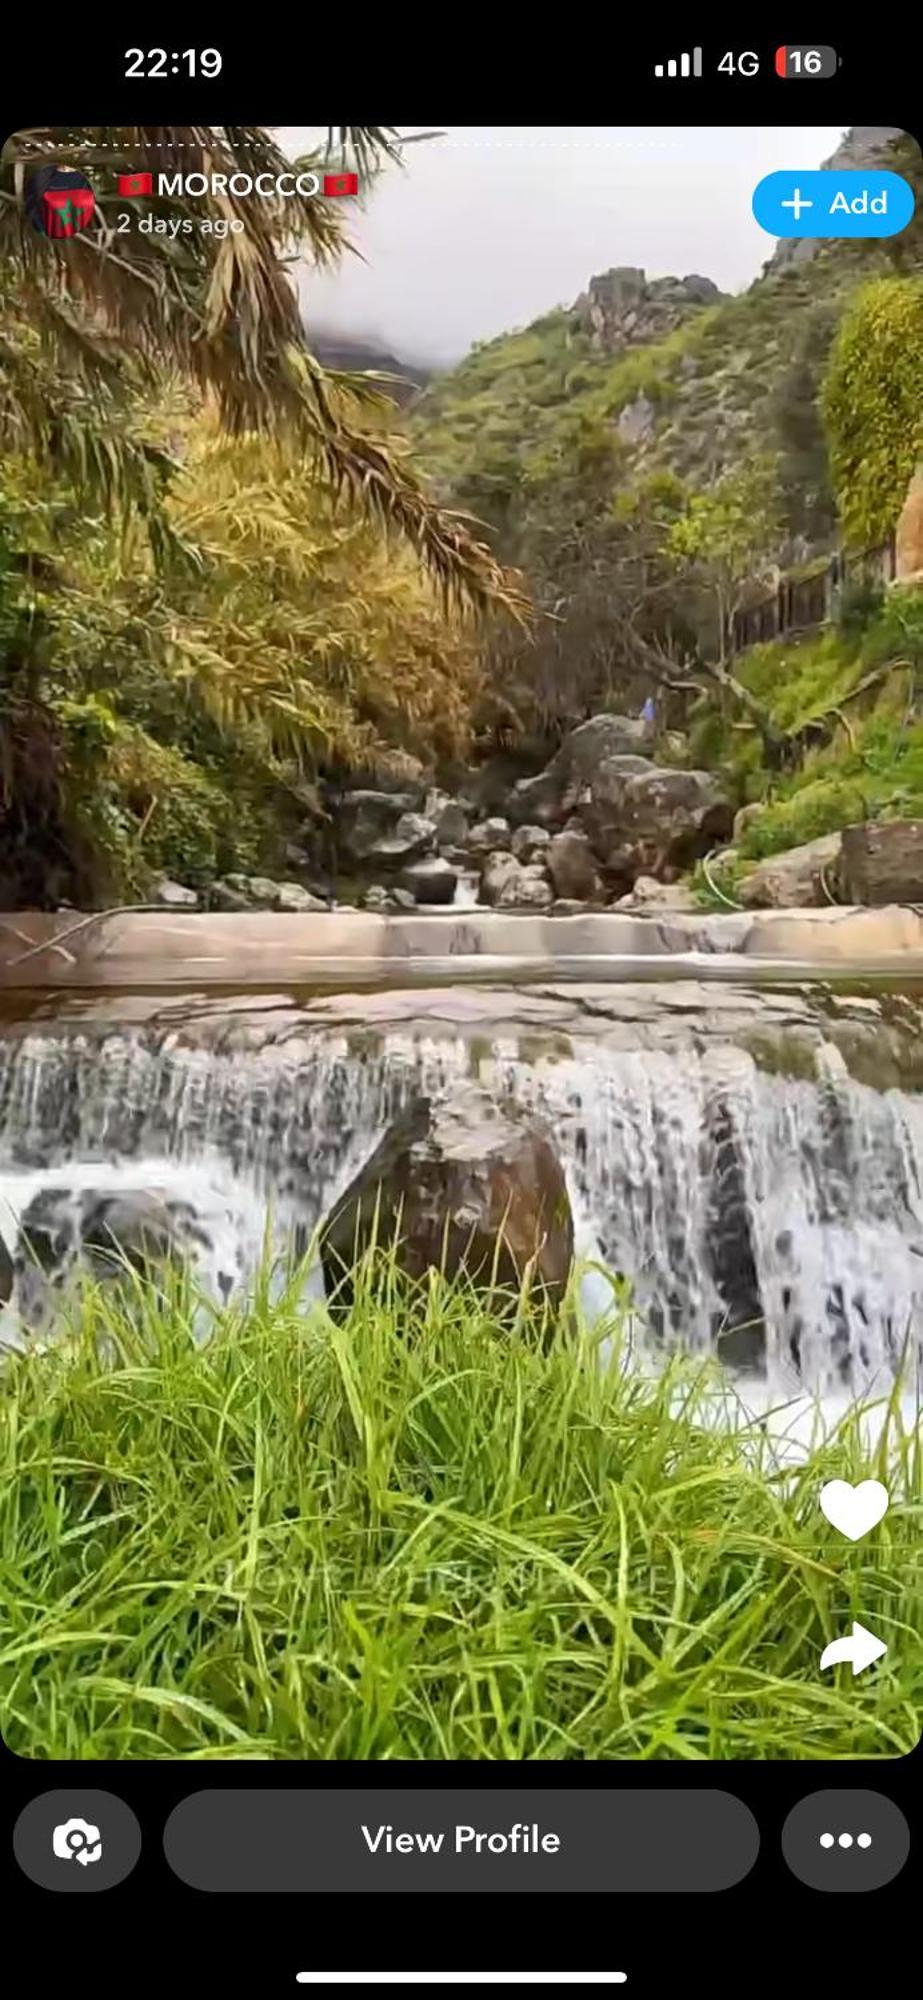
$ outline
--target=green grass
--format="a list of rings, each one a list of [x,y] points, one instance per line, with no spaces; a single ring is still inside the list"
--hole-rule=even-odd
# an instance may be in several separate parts
[[[467,1285],[434,1279],[411,1289],[385,1264],[363,1269],[349,1316],[334,1321],[321,1305],[300,1313],[295,1294],[223,1314],[207,1347],[192,1344],[189,1298],[162,1303],[138,1282],[133,1312],[110,1286],[85,1295],[79,1332],[53,1351],[10,1360],[0,1373],[0,1725],[12,1750],[36,1758],[594,1759],[851,1758],[905,1753],[916,1743],[923,1701],[920,1442],[901,1430],[896,1410],[870,1464],[854,1417],[797,1472],[782,1473],[760,1426],[738,1436],[706,1426],[720,1380],[714,1368],[673,1361],[658,1382],[625,1371],[575,1319],[549,1343],[528,1311],[502,1323]],[[843,1543],[817,1508],[822,1478],[886,1472],[893,1502],[883,1524],[858,1547]],[[863,1678],[818,1673],[819,1651],[857,1617],[889,1642],[888,1658]]]

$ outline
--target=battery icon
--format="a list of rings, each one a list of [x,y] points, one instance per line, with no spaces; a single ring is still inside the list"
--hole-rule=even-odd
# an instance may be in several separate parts
[[[823,46],[780,46],[775,53],[775,70],[777,75],[783,78],[798,78],[802,79],[834,76],[839,64],[839,58],[834,48]]]

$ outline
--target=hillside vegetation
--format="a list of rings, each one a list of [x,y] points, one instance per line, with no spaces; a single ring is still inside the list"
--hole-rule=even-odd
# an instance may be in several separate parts
[[[369,378],[322,368],[308,343],[289,276],[292,257],[327,264],[347,247],[334,203],[248,210],[248,262],[237,265],[231,240],[196,236],[187,260],[170,260],[157,237],[117,262],[104,239],[55,246],[23,220],[8,165],[0,171],[0,905],[143,900],[164,872],[204,893],[226,872],[290,870],[292,851],[317,868],[330,827],[327,785],[405,772],[446,781],[501,738],[526,764],[542,761],[567,729],[598,709],[636,710],[654,690],[661,722],[690,734],[695,757],[725,771],[738,799],[772,797],[762,836],[847,812],[914,812],[919,614],[851,595],[834,629],[735,660],[734,619],[753,588],[846,542],[857,548],[888,538],[923,444],[923,223],[885,244],[824,244],[807,260],[776,258],[741,297],[722,297],[707,277],[671,279],[615,270],[525,328],[479,346],[401,411]],[[343,128],[343,145],[364,160],[390,161],[400,144],[381,128]],[[96,135],[144,160],[151,134],[135,129]],[[918,150],[903,141],[892,162],[922,186]],[[243,136],[256,157],[275,160],[272,136],[255,128]],[[216,158],[229,143],[219,129],[205,136]]]
[[[793,770],[782,775],[765,771],[756,737],[726,729],[716,709],[704,706],[692,716],[691,745],[692,757],[724,767],[743,802],[762,801],[767,809],[741,834],[740,853],[755,860],[864,819],[923,818],[923,590],[896,594],[886,604],[801,639],[751,648],[741,666],[742,678],[766,706],[779,727],[807,744]]]
[[[708,299],[702,279],[635,285],[644,274],[616,271],[592,282],[588,300],[555,309],[528,327],[478,347],[448,376],[431,384],[416,404],[411,425],[417,449],[442,496],[483,518],[498,554],[522,567],[542,615],[532,644],[500,634],[485,713],[524,729],[562,730],[598,708],[636,708],[653,691],[662,721],[689,731],[691,760],[724,771],[738,801],[770,800],[770,809],[749,834],[743,853],[752,857],[862,817],[917,815],[922,806],[919,785],[921,600],[911,588],[890,598],[861,569],[842,591],[830,625],[732,656],[733,615],[762,588],[821,571],[833,549],[869,550],[889,540],[923,448],[923,231],[919,219],[895,242],[820,244],[809,258],[776,257],[742,296]],[[904,140],[889,148],[888,162],[923,187],[918,148]],[[658,293],[672,282],[676,324],[657,332]]]
[[[845,308],[859,285],[923,268],[923,223],[918,220],[896,241],[821,243],[807,261],[769,261],[763,275],[740,295],[680,308],[682,321],[661,338],[647,336],[643,324],[626,324],[614,354],[589,331],[582,301],[555,308],[526,328],[477,345],[458,367],[432,383],[416,403],[412,428],[421,463],[447,494],[481,512],[499,541],[526,537],[537,502],[557,488],[564,506],[572,499],[575,475],[604,471],[606,478],[590,482],[596,500],[643,481],[652,471],[666,470],[700,488],[752,455],[768,451],[777,457],[789,531],[830,531],[835,521],[821,398],[826,363]],[[622,436],[617,420],[640,395],[652,404],[652,423],[639,442]],[[923,191],[923,168],[916,143],[902,140],[889,149],[888,161]]]

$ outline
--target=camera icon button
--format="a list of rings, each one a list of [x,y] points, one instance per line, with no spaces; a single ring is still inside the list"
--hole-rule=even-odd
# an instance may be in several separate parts
[[[13,1831],[13,1849],[20,1868],[38,1886],[59,1892],[80,1894],[113,1888],[133,1871],[141,1852],[141,1830],[134,1812],[120,1799],[107,1791],[74,1789],[50,1791],[32,1799],[19,1815]]]

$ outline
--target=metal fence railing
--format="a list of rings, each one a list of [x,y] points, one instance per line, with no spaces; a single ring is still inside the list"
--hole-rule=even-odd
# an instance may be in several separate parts
[[[823,567],[801,575],[792,572],[780,574],[776,583],[738,609],[732,620],[732,641],[735,654],[751,646],[817,627],[834,618],[848,586],[861,582],[888,584],[895,576],[895,545],[893,539],[878,547],[853,554],[837,550]]]

